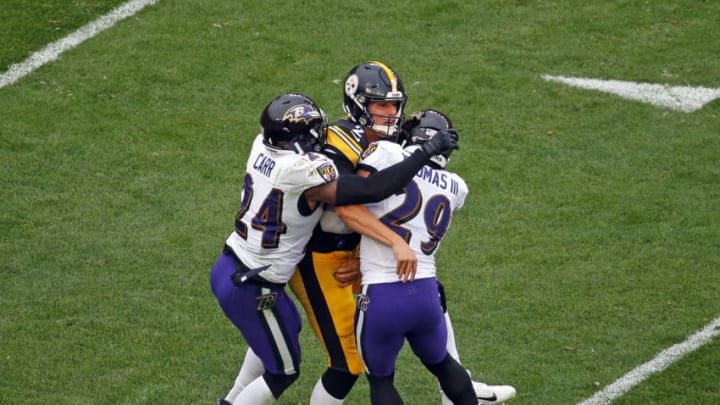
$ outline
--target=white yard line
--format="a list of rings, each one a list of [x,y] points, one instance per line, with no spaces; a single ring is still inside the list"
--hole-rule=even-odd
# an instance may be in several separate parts
[[[542,78],[547,81],[556,82],[575,87],[615,94],[625,98],[685,112],[692,112],[701,108],[706,104],[720,97],[720,88],[708,88],[700,86],[693,87],[687,86],[672,86],[650,83],[638,83],[629,81],[609,80],[589,78],[543,75]]]
[[[584,401],[581,402],[577,405],[605,405],[610,403],[626,393],[635,386],[654,374],[662,371],[686,355],[698,349],[720,334],[720,316],[707,325],[701,330],[690,336],[683,342],[675,345],[661,352],[650,361],[636,368]]]
[[[7,72],[0,75],[0,89],[11,84],[47,63],[54,61],[64,52],[74,47],[91,38],[114,25],[118,22],[135,14],[147,6],[157,3],[160,0],[131,0],[115,8],[107,14],[80,28],[76,31],[65,37],[48,45],[41,50],[36,52],[24,61],[10,66]]]

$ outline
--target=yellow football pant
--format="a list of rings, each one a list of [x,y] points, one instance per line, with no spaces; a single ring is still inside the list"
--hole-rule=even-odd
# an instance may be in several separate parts
[[[328,253],[308,253],[298,266],[297,270],[289,282],[290,287],[304,308],[311,326],[327,355],[327,361],[330,368],[346,371],[358,376],[363,373],[364,367],[357,350],[354,331],[355,298],[353,292],[353,286],[339,287],[333,276],[334,271],[343,266],[344,262],[354,255],[352,251],[337,251]]]

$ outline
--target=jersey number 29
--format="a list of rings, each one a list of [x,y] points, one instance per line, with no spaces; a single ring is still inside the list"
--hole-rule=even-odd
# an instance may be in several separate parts
[[[440,242],[449,228],[451,216],[451,208],[449,199],[445,195],[437,194],[430,197],[425,204],[425,208],[422,214],[428,238],[420,243],[421,250],[427,255],[431,255],[437,248]],[[403,238],[409,243],[412,236],[411,230],[401,225],[410,221],[418,215],[423,204],[423,196],[417,183],[413,180],[404,187],[403,191],[405,198],[401,204],[380,218],[383,223]]]

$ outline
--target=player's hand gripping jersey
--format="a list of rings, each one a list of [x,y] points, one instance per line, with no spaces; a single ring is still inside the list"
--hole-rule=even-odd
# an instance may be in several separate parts
[[[260,274],[262,278],[275,283],[286,283],[294,273],[296,264],[302,259],[309,238],[322,213],[322,209],[309,210],[306,199],[301,196],[306,189],[326,183],[335,179],[337,172],[333,162],[323,155],[314,153],[300,154],[293,151],[269,148],[264,145],[262,136],[258,136],[255,140],[248,160],[242,193],[241,205],[235,220],[235,231],[231,233],[226,242],[240,261],[252,269],[272,262],[272,266]]]
[[[435,277],[435,253],[451,223],[452,212],[462,207],[468,191],[465,181],[457,174],[425,165],[405,188],[403,193],[394,195],[380,202],[366,205],[370,211],[386,225],[408,241],[409,246],[417,253],[418,261],[416,279]],[[360,247],[362,284],[389,283],[398,281],[395,260],[390,249],[370,238],[363,237]],[[404,151],[399,144],[386,141],[380,141],[369,145],[357,167],[372,172],[377,171],[401,161],[418,146],[412,146]]]

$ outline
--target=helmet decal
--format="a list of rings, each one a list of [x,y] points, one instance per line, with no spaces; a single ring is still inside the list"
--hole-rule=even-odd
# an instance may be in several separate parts
[[[299,104],[292,107],[286,111],[282,118],[282,121],[287,121],[293,123],[310,123],[310,121],[314,119],[321,118],[321,114],[314,108],[308,104]]]
[[[354,74],[349,76],[346,80],[345,85],[345,92],[348,96],[352,96],[357,92],[358,88],[358,84],[359,80],[357,75]]]
[[[397,93],[398,91],[398,85],[397,87],[398,82],[397,78],[391,68],[385,64],[379,61],[372,61],[371,63],[377,64],[384,71],[388,78],[390,82],[392,90],[392,93]],[[402,94],[399,95],[402,96]]]
[[[276,148],[292,150],[302,154],[314,150],[318,150],[324,141],[327,119],[322,109],[307,95],[300,93],[286,93],[278,96],[267,104],[261,115],[260,122],[263,141],[266,145]]]

